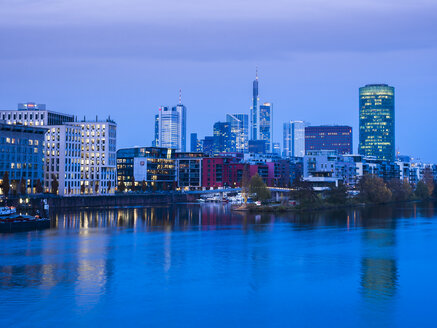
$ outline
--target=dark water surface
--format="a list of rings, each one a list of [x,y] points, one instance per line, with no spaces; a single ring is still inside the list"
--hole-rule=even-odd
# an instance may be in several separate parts
[[[0,235],[0,327],[277,327],[437,327],[437,215],[435,203],[409,203],[361,209],[352,209],[304,214],[254,214],[231,213],[229,207],[220,205],[176,205],[172,207],[73,211],[54,214],[53,228],[49,230]]]

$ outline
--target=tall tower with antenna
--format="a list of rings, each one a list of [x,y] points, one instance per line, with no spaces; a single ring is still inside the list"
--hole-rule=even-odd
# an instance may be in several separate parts
[[[258,67],[256,67],[256,77],[254,81],[253,82],[253,91],[252,106],[250,112],[250,139],[253,140],[258,140],[259,138],[259,95],[258,74]]]

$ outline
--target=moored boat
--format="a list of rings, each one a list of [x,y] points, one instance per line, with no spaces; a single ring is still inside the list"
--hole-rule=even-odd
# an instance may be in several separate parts
[[[11,214],[11,215],[0,217],[0,232],[9,232],[26,231],[44,229],[50,227],[50,219],[46,218],[42,218],[38,216],[21,215],[17,214]]]

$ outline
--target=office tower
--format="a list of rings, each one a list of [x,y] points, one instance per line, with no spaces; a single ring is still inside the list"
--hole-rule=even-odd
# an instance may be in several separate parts
[[[258,80],[258,70],[256,70],[256,77],[254,81],[253,82],[253,90],[252,105],[250,113],[250,140],[258,140],[259,138],[259,131],[258,127],[259,123],[259,101]]]
[[[158,121],[158,139],[156,143],[157,146],[165,148],[171,148],[177,151],[182,152],[186,152],[186,108],[181,102],[181,97],[179,97],[179,104],[171,108],[164,106],[159,108],[158,118],[155,118],[155,122]]]
[[[155,114],[154,127],[154,138],[152,142],[152,146],[155,147],[157,147],[159,143],[159,114],[157,114],[156,116]]]
[[[2,151],[0,157],[0,183],[3,183],[4,174],[7,172],[11,188],[10,192],[37,193],[36,187],[39,181],[42,187],[44,170],[41,164],[43,160],[44,141],[46,130],[45,128],[0,123],[0,145]],[[3,194],[3,190],[0,189],[0,194]]]
[[[266,152],[266,141],[262,140],[249,140],[249,153],[261,154],[265,154]]]
[[[215,138],[212,136],[206,136],[202,141],[202,151],[204,154],[211,155],[214,153],[214,144]]]
[[[198,138],[197,133],[191,133],[190,138],[190,151],[193,152],[197,152],[199,141],[198,143]]]
[[[226,114],[226,120],[231,126],[231,131],[235,136],[235,147],[237,152],[244,153],[248,151],[249,130],[248,123],[248,114]]]
[[[259,136],[258,140],[264,140],[266,143],[266,152],[272,152],[273,130],[273,103],[264,103],[259,106]]]
[[[280,143],[276,142],[273,142],[272,145],[272,153],[280,156],[281,154],[281,152]]]
[[[224,122],[216,122],[213,127],[214,145],[214,153],[227,152],[235,152],[235,135],[231,131],[231,127],[230,123]]]
[[[360,88],[359,93],[359,153],[366,156],[373,156],[379,159],[391,161],[395,160],[395,110],[394,106],[395,99],[394,88],[385,84],[371,84]]]
[[[305,123],[302,121],[292,121],[284,123],[283,128],[283,155],[286,157],[303,157],[305,154]]]
[[[305,128],[305,151],[333,150],[340,154],[348,154],[352,153],[352,149],[353,145],[352,140],[352,127],[348,126],[310,126]]]

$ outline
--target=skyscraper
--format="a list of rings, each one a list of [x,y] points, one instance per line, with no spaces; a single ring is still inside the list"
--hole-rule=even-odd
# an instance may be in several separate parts
[[[259,121],[259,103],[258,82],[258,72],[256,69],[256,77],[254,81],[253,82],[253,92],[252,105],[250,113],[250,139],[253,140],[258,140],[259,138],[259,131],[258,127]]]
[[[225,152],[235,152],[235,135],[231,131],[231,127],[230,123],[224,122],[216,122],[213,127],[214,143],[214,150],[216,153]]]
[[[379,159],[393,161],[395,158],[395,131],[394,88],[385,84],[370,84],[359,88],[359,153],[366,156],[374,156]]]
[[[305,151],[334,150],[338,152],[338,154],[348,154],[352,153],[352,149],[353,145],[352,140],[352,127],[348,126],[333,126],[325,125],[323,126],[310,126],[305,128]]]
[[[181,152],[186,152],[186,107],[181,102],[181,97],[179,97],[179,104],[171,108],[164,106],[159,108],[159,112],[158,117],[155,117],[155,127],[158,126],[158,139],[156,143],[157,147],[171,148]],[[155,136],[156,134],[156,127],[155,129]]]
[[[249,137],[248,135],[249,131],[248,124],[248,114],[227,114],[226,121],[230,124],[231,128],[231,133],[233,133],[235,137],[235,145],[236,151],[244,153],[248,151],[248,141]]]
[[[197,133],[191,133],[190,137],[191,141],[191,146],[190,151],[193,152],[200,152],[202,151],[201,147],[202,148],[200,140],[199,141]]]
[[[259,135],[258,140],[264,140],[266,143],[266,152],[272,152],[273,132],[273,103],[263,103],[259,108],[259,128],[258,126]]]
[[[292,121],[284,123],[283,128],[283,155],[287,157],[303,157],[305,154],[305,123],[302,121]]]

